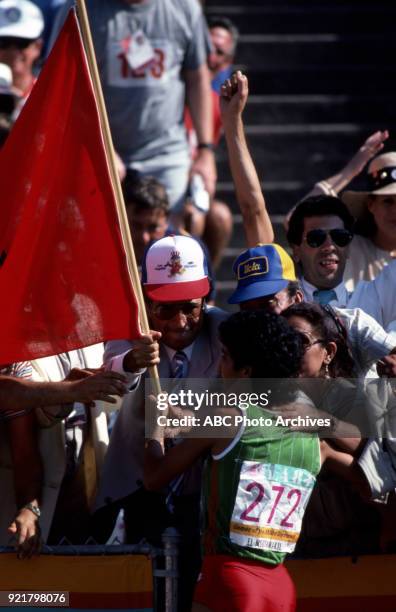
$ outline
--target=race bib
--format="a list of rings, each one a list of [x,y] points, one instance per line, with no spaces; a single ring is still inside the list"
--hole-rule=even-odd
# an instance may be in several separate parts
[[[301,530],[302,519],[316,479],[308,470],[277,464],[264,464],[251,461],[244,461],[241,468],[239,484],[230,525],[230,540],[240,546],[283,553],[292,553],[295,547]]]

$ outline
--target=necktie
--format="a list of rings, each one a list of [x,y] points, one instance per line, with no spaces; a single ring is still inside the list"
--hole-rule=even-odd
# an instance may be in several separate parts
[[[171,363],[172,375],[173,378],[184,378],[187,376],[189,363],[186,354],[182,351],[177,351],[174,356]]]
[[[333,300],[336,300],[337,298],[336,292],[332,289],[323,289],[321,290],[315,290],[313,293],[313,301],[321,305],[326,305]]]
[[[173,357],[171,363],[172,378],[179,379],[187,377],[189,363],[186,354],[182,351],[177,351]],[[168,509],[172,514],[174,511],[174,499],[181,491],[184,481],[184,473],[183,473],[169,483],[168,488],[168,493],[165,502]],[[168,449],[175,445],[176,440],[172,439],[165,439],[165,448]],[[178,384],[182,386],[182,383]]]

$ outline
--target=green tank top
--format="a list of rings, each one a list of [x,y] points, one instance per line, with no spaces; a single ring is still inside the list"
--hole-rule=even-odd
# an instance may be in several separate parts
[[[245,413],[248,420],[241,436],[237,436],[218,458],[209,457],[205,468],[203,485],[204,529],[204,555],[226,554],[276,565],[283,562],[286,555],[294,550],[301,528],[302,518],[320,468],[320,451],[319,440],[316,435],[292,432],[285,427],[275,425],[276,417],[270,412],[251,405]],[[260,424],[260,417],[273,420],[273,426]]]

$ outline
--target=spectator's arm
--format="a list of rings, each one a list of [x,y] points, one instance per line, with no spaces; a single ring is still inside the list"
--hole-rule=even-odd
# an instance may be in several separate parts
[[[238,201],[241,210],[248,247],[252,247],[260,243],[271,243],[274,239],[273,227],[267,210],[259,179],[246,142],[242,114],[248,98],[248,79],[239,71],[232,77],[232,81],[227,81],[222,87],[220,105],[224,132],[228,150],[229,162]]]
[[[88,403],[95,400],[100,400],[115,403],[111,395],[123,395],[126,391],[124,383],[125,379],[122,375],[112,372],[100,372],[80,380],[55,382],[38,382],[0,375],[0,412],[9,417],[18,412],[30,410],[42,406],[52,406],[77,402]]]
[[[40,529],[38,517],[25,505],[30,504],[35,507],[40,506],[43,477],[43,469],[38,444],[37,428],[34,414],[31,413],[12,420],[7,423],[7,431],[9,439],[12,460],[16,503],[18,510],[16,515],[9,527],[9,533],[17,537],[17,550],[20,557],[29,557],[40,550]]]
[[[372,134],[363,144],[345,166],[339,172],[332,176],[315,184],[312,190],[303,197],[302,200],[312,196],[321,195],[328,195],[337,196],[352,180],[356,176],[361,172],[369,161],[383,149],[385,140],[390,136],[386,129],[385,131],[378,131]],[[288,212],[285,221],[285,227],[288,228],[289,220],[297,205]]]
[[[185,70],[184,75],[186,86],[186,95],[187,103],[199,144],[206,144],[213,145],[213,105],[209,70],[205,62],[198,68],[194,70]],[[192,165],[191,173],[201,174],[207,190],[212,197],[215,191],[217,177],[214,153],[211,148],[198,148],[197,155]]]

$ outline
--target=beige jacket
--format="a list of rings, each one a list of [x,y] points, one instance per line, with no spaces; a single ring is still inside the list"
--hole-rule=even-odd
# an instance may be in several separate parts
[[[54,417],[52,426],[48,427],[39,410],[37,412],[41,427],[39,433],[39,446],[43,463],[44,473],[44,481],[41,504],[42,515],[40,520],[44,542],[47,539],[66,466],[64,424],[62,419]],[[32,362],[34,380],[56,382],[64,379],[72,367],[98,367],[102,366],[103,350],[103,344],[98,344],[93,346],[68,353],[69,359],[69,365],[57,356],[46,357]],[[14,489],[12,467],[9,450],[4,428],[0,425],[0,545],[7,545],[9,541],[7,529],[17,511]],[[105,407],[104,402],[96,402],[95,407],[90,408],[93,427],[92,431],[98,479],[101,471],[109,440],[108,435]],[[53,407],[46,410],[46,414],[59,414],[59,407]]]

